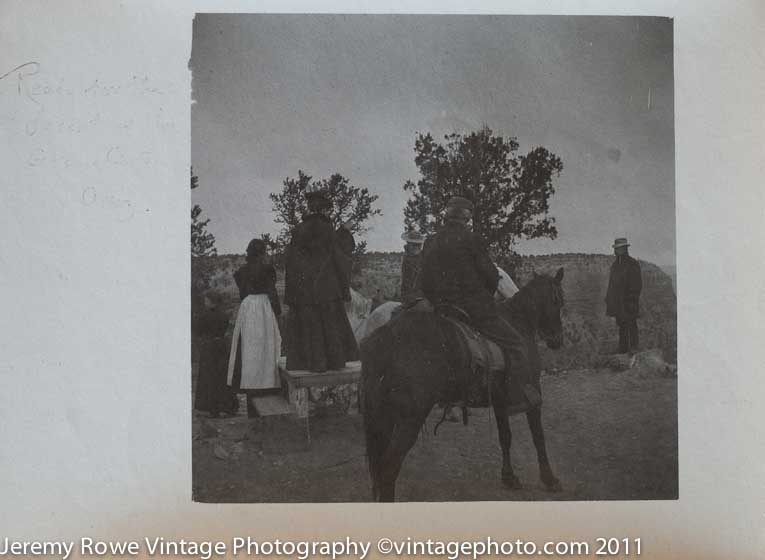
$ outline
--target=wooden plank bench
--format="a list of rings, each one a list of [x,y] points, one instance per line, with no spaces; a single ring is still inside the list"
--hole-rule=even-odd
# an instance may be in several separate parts
[[[294,414],[294,409],[282,395],[266,395],[268,396],[257,397],[253,397],[252,401],[259,416],[275,416],[290,415]]]
[[[286,357],[280,357],[279,362],[279,373],[288,390],[288,400],[294,407],[298,418],[306,418],[306,433],[310,444],[309,405],[309,387],[329,387],[347,384],[358,384],[361,379],[361,361],[348,362],[345,368],[337,370],[330,370],[320,373],[301,370],[286,370]],[[359,412],[358,390],[352,393],[349,412]]]

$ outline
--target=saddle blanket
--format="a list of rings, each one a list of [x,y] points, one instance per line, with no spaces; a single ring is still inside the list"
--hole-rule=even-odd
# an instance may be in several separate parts
[[[489,372],[498,371],[503,371],[505,367],[504,355],[501,349],[496,343],[482,335],[475,329],[465,323],[451,317],[444,317],[448,320],[456,327],[462,340],[464,341],[470,356],[470,370],[475,371],[480,370]]]
[[[494,342],[466,323],[449,314],[439,313],[439,316],[448,321],[457,329],[458,335],[470,357],[470,369],[474,371],[481,370],[491,372],[504,370],[505,366],[504,355],[500,347]],[[434,313],[435,309],[427,300],[422,299],[410,308],[417,311]],[[455,311],[462,312],[458,308],[454,308]]]

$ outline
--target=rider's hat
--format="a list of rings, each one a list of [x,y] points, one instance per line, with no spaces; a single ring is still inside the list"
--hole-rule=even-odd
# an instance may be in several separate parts
[[[629,247],[630,245],[628,242],[627,238],[616,238],[612,247],[615,249],[615,248],[624,247]]]
[[[323,188],[320,184],[313,183],[307,185],[304,192],[304,196],[308,199],[312,199],[323,200],[329,202],[330,200],[329,194],[327,190]]]
[[[474,209],[474,206],[472,202],[466,198],[459,196],[454,196],[447,201],[446,208],[451,208],[468,210],[472,213]]]

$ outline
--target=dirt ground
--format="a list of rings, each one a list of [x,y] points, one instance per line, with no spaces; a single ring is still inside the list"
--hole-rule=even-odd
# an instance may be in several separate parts
[[[505,488],[500,481],[501,460],[496,428],[490,409],[472,409],[469,425],[445,422],[433,437],[433,427],[441,412],[434,410],[428,422],[428,430],[408,454],[397,484],[397,501],[589,500],[676,499],[678,495],[677,379],[645,374],[633,369],[621,372],[606,370],[582,370],[542,376],[544,398],[543,419],[551,463],[564,488],[560,493],[548,493],[539,481],[536,456],[524,415],[511,418],[513,436],[512,457],[514,469],[525,486],[521,491]],[[310,417],[312,441],[308,446],[304,422],[288,416],[259,418],[208,419],[203,414],[193,413],[193,497],[201,502],[354,502],[370,500],[370,485],[365,462],[362,420],[358,415],[327,414]]]

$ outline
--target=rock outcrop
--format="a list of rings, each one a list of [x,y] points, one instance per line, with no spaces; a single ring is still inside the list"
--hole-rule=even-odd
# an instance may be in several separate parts
[[[605,316],[605,296],[612,256],[592,254],[556,254],[550,255],[521,257],[514,268],[508,271],[519,286],[525,284],[535,272],[553,274],[561,266],[565,271],[563,286],[566,300],[563,312],[564,348],[554,351],[541,347],[542,357],[545,367],[561,369],[596,366],[603,361],[603,356],[616,351],[618,333],[614,320]],[[671,364],[676,363],[676,298],[671,277],[654,264],[640,261],[643,278],[643,292],[641,298],[641,315],[638,321],[641,349],[657,348],[661,350],[664,360]],[[354,278],[353,286],[364,295],[371,298],[378,293],[386,300],[398,300],[402,253],[371,253],[364,256],[360,266],[361,273]],[[192,284],[204,290],[211,289],[225,296],[233,315],[238,303],[238,293],[233,280],[233,272],[244,263],[244,256],[225,255],[216,257],[192,258]],[[283,271],[278,271],[278,291],[283,294]]]

